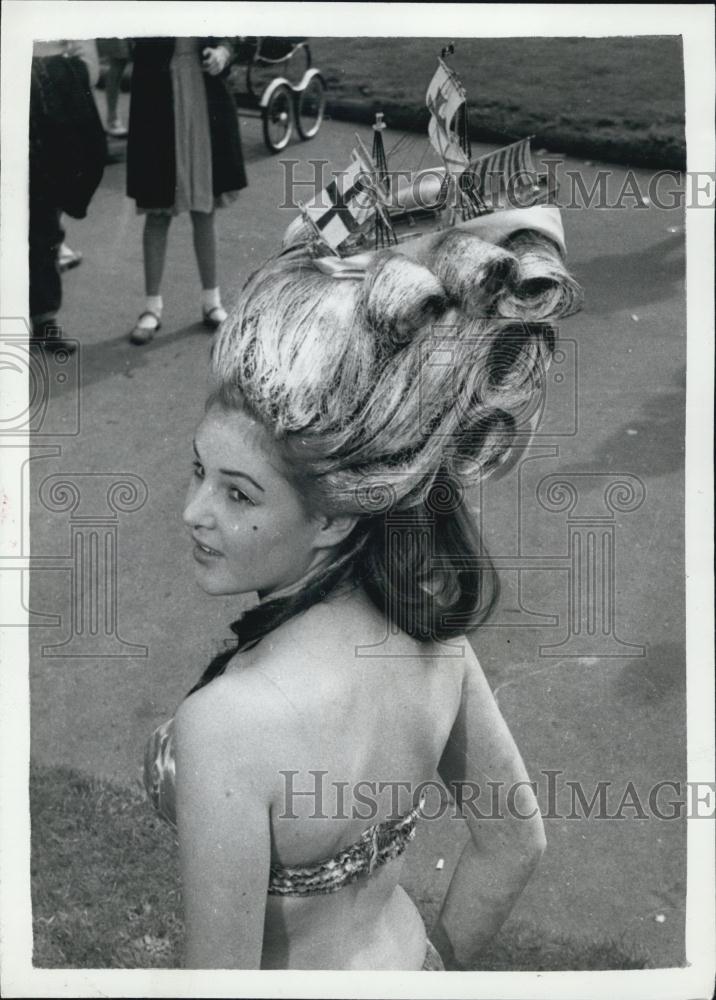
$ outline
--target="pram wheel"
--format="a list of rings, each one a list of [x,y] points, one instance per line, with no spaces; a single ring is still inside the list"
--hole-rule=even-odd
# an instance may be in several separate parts
[[[326,102],[326,82],[319,69],[311,67],[311,54],[307,39],[296,37],[253,37],[243,39],[240,52],[243,61],[247,61],[245,91],[241,90],[238,74],[233,72],[230,84],[238,107],[251,115],[261,115],[264,140],[269,151],[275,153],[285,149],[296,132],[303,140],[312,138],[318,133],[324,117]]]
[[[263,132],[266,145],[271,152],[277,152],[285,148],[290,141],[293,132],[294,120],[293,93],[290,87],[284,83],[280,83],[272,91],[265,106],[262,110]]]
[[[298,133],[303,140],[312,139],[318,132],[323,120],[326,102],[325,84],[319,72],[314,70],[304,88],[296,93],[296,124]]]

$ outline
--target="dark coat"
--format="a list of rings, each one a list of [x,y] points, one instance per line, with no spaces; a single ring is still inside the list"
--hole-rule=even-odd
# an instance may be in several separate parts
[[[139,208],[170,208],[174,205],[176,182],[174,113],[170,64],[173,55],[175,38],[138,38],[134,44],[127,161],[127,195],[135,199]],[[215,198],[225,192],[241,189],[247,185],[239,134],[236,105],[226,83],[226,71],[216,77],[203,73],[208,109],[211,146],[213,192]],[[201,38],[200,49],[224,44],[233,52],[231,42],[225,39]]]
[[[74,218],[84,218],[91,199],[102,179],[107,153],[105,134],[93,98],[86,66],[79,57],[67,58],[58,55],[32,58],[30,101],[30,183],[35,192],[42,191],[43,199]]]

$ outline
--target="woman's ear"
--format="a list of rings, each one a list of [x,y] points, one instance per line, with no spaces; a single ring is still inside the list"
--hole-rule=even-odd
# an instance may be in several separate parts
[[[318,529],[315,540],[317,548],[329,548],[338,545],[348,537],[358,521],[358,517],[354,515],[319,515],[318,520]]]

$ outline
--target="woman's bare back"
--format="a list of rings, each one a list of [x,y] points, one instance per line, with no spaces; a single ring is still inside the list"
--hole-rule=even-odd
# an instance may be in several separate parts
[[[407,814],[416,803],[422,786],[435,781],[436,769],[460,705],[466,639],[449,645],[417,642],[403,633],[388,635],[384,620],[358,590],[311,608],[265,638],[256,648],[233,659],[224,681],[237,690],[259,677],[272,706],[260,754],[275,775],[270,802],[270,844],[272,865],[293,866],[325,860],[358,841],[365,828]],[[403,862],[402,856],[332,893],[306,896],[269,896],[265,916],[262,968],[420,968],[425,950],[425,930],[416,909],[398,884]]]

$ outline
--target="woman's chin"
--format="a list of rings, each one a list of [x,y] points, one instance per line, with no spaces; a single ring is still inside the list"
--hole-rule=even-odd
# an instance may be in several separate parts
[[[242,587],[238,582],[217,579],[197,568],[195,572],[195,581],[198,587],[205,593],[210,596],[220,596],[235,595],[252,592],[250,588]]]

